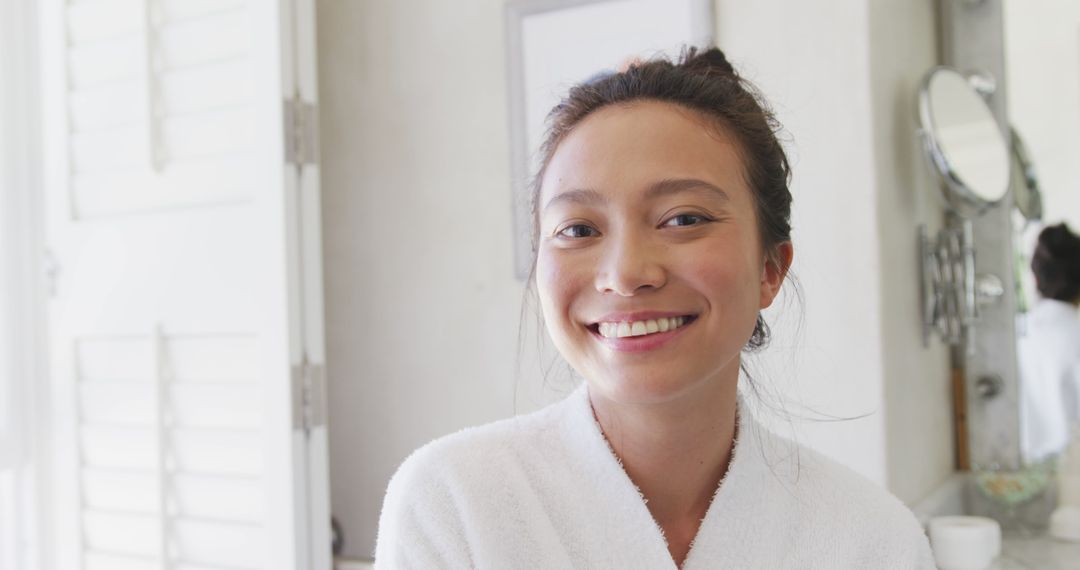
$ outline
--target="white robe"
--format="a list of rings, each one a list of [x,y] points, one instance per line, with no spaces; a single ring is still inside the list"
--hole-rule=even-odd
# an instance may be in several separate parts
[[[638,491],[611,450],[593,416],[585,385],[564,400],[534,413],[463,431],[437,440],[414,452],[400,467],[388,486],[379,525],[374,567],[380,570],[439,569],[676,569],[663,536]],[[895,497],[848,469],[819,454],[768,432],[752,419],[740,401],[738,435],[729,468],[712,501],[682,568],[688,570],[713,568],[888,569],[935,568],[928,541],[914,515]]]
[[[1050,299],[1041,299],[1018,323],[1018,357],[1020,374],[1021,424],[1021,439],[1024,458],[1029,462],[1036,462],[1061,452],[1068,442],[1071,426],[1080,421],[1080,316],[1075,305]]]

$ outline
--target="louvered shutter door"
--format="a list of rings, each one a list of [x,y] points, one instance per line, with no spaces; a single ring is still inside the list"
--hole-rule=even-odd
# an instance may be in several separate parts
[[[55,275],[49,311],[53,423],[57,568],[110,569],[264,569],[329,568],[325,433],[320,424],[322,346],[318,230],[318,167],[289,163],[284,104],[299,94],[314,104],[313,4],[307,0],[52,0],[42,11],[45,92],[47,240]]]

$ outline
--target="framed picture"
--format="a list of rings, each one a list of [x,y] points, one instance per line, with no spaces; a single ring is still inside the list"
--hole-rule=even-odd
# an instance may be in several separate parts
[[[712,0],[525,0],[507,4],[507,29],[512,191],[514,195],[514,228],[515,272],[519,279],[528,277],[532,260],[532,218],[529,187],[539,165],[538,151],[544,135],[546,115],[565,95],[571,86],[604,71],[614,71],[633,58],[648,59],[662,55],[677,56],[685,46],[708,46],[713,44],[714,17]]]

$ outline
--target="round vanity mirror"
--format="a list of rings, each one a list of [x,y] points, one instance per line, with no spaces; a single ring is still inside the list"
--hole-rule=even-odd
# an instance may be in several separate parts
[[[1006,195],[1009,186],[1010,168],[1009,148],[999,126],[986,102],[963,75],[952,69],[940,67],[930,71],[924,79],[919,98],[919,112],[925,146],[932,163],[942,177],[946,201],[953,210],[965,217],[975,216],[996,204]]]
[[[1042,200],[1037,178],[1025,144],[1015,128],[1010,129],[1012,156],[1012,184],[1015,206],[1025,219],[1031,221],[1041,220],[1043,212]]]

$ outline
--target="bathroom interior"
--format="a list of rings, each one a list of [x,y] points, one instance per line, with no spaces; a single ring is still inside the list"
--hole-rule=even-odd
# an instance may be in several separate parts
[[[760,411],[763,422],[885,487],[928,524],[935,516],[970,515],[994,519],[1003,531],[991,568],[1077,568],[1080,544],[1050,536],[1050,519],[1062,496],[1054,470],[1037,471],[1022,452],[1016,318],[1037,300],[1028,262],[1039,228],[1060,222],[1080,227],[1080,0],[850,0],[819,2],[708,0],[269,0],[6,0],[0,7],[0,570],[100,568],[370,568],[383,496],[392,473],[411,451],[441,435],[539,408],[568,394],[577,381],[546,340],[536,304],[523,293],[530,247],[523,195],[545,111],[568,85],[628,60],[707,43],[719,45],[774,106],[792,162],[794,272],[799,284],[765,313],[775,338],[748,366],[792,417]],[[935,128],[933,70],[945,66],[964,105],[984,106],[1005,186],[981,198]]]

